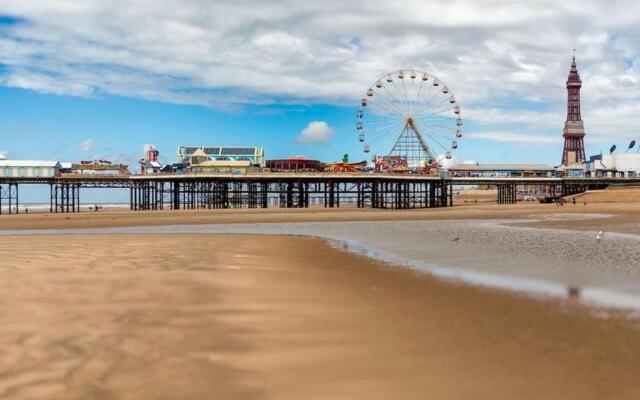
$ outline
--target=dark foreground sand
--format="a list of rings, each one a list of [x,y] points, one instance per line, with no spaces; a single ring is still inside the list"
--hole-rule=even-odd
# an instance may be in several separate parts
[[[620,319],[596,319],[591,311],[568,303],[532,300],[509,293],[446,283],[337,250],[320,240],[301,237],[266,237],[246,235],[105,235],[0,237],[0,399],[469,399],[640,399],[640,332],[636,323]]]

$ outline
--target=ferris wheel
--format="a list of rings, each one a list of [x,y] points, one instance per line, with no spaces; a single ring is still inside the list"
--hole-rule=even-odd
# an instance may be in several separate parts
[[[409,168],[420,168],[426,165],[441,164],[444,159],[450,159],[454,150],[458,148],[458,141],[462,138],[460,108],[455,97],[444,82],[432,74],[418,70],[399,70],[382,76],[369,87],[361,100],[357,115],[356,128],[365,153],[372,152],[376,155],[404,157]]]

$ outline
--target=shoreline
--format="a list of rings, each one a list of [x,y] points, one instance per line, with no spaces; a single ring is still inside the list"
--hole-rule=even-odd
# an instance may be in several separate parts
[[[484,271],[480,269],[459,264],[444,263],[413,256],[400,255],[370,242],[360,242],[354,238],[354,234],[342,237],[335,234],[341,230],[335,227],[322,234],[322,223],[310,222],[308,223],[291,223],[281,226],[276,226],[272,223],[205,225],[179,225],[70,229],[19,231],[0,231],[0,236],[24,235],[115,234],[193,234],[198,233],[274,235],[278,236],[297,235],[330,241],[336,247],[377,260],[415,270],[446,281],[458,281],[468,284],[492,289],[505,290],[534,298],[538,297],[568,299],[594,309],[594,312],[603,308],[612,312],[625,312],[629,318],[638,318],[640,309],[640,289],[631,293],[610,287],[600,287],[596,284],[589,284],[518,274],[511,272]],[[537,220],[464,220],[471,227],[476,228],[489,227],[493,229],[513,228],[519,231],[530,231],[538,236],[545,231],[555,234],[562,233],[563,230],[534,227],[537,222],[561,221],[565,223],[576,221],[588,221],[594,219],[606,220],[610,216],[605,214],[577,214],[541,214]],[[620,233],[607,233],[607,241],[614,237],[636,241],[640,240],[640,236]],[[386,222],[380,222],[376,228],[383,229]],[[450,221],[445,220],[441,222],[456,224],[455,220]],[[563,233],[569,234],[573,231],[567,230]],[[448,245],[445,241],[439,245]],[[592,278],[592,282],[598,279]]]
[[[5,354],[0,359],[0,395],[34,398],[98,398],[111,395],[124,399],[152,399],[170,392],[184,398],[216,397],[220,398],[347,399],[362,397],[376,399],[425,397],[461,399],[470,397],[518,398],[524,391],[535,398],[561,397],[565,399],[636,398],[640,390],[635,374],[640,366],[639,325],[615,314],[604,320],[575,302],[531,298],[513,293],[449,282],[342,250],[323,240],[305,237],[199,233],[167,234],[119,234],[8,236],[0,238],[7,256],[0,258],[3,322],[0,338]]]
[[[316,207],[305,209],[283,209],[277,208],[257,209],[193,210],[162,210],[150,211],[108,210],[97,212],[67,213],[48,213],[3,215],[0,219],[0,230],[76,228],[98,228],[136,226],[179,225],[278,222],[383,221],[424,220],[507,219],[513,220],[534,219],[540,215],[603,214],[612,215],[605,221],[572,221],[570,225],[563,221],[541,221],[530,224],[534,226],[560,228],[565,227],[576,230],[595,230],[605,224],[609,230],[630,233],[640,233],[640,203],[628,205],[622,204],[596,204],[587,206],[575,205],[560,207],[550,204],[482,205],[467,205],[439,208],[397,210],[385,209],[360,209],[353,207],[330,208]]]
[[[586,227],[595,226],[599,229],[617,228],[612,223],[621,218],[633,222],[616,207],[563,207],[539,205],[518,205],[505,207],[482,206],[471,209],[448,208],[420,210],[298,209],[286,210],[224,210],[124,212],[85,214],[51,214],[46,217],[21,216],[9,224],[1,224],[7,219],[0,219],[0,237],[15,235],[118,233],[228,233],[301,235],[326,239],[339,243],[345,243],[357,252],[388,262],[419,270],[447,280],[461,280],[469,284],[507,290],[532,296],[568,297],[594,308],[640,310],[640,285],[629,286],[625,270],[617,271],[622,264],[640,280],[640,254],[636,254],[635,243],[640,237],[634,233],[605,232],[603,241],[593,241],[598,231],[584,231]],[[390,242],[381,241],[370,232],[388,232]],[[515,268],[509,257],[515,257],[531,269]],[[585,243],[577,254],[572,237]],[[34,221],[38,229],[20,230]],[[96,225],[93,215],[99,215]],[[426,245],[425,251],[415,251]],[[425,238],[417,241],[416,236]]]

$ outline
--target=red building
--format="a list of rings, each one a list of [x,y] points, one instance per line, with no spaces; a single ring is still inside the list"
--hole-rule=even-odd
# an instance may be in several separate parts
[[[273,172],[318,172],[322,170],[322,165],[320,161],[316,160],[307,159],[303,157],[296,156],[288,159],[268,160],[266,162],[266,167]]]

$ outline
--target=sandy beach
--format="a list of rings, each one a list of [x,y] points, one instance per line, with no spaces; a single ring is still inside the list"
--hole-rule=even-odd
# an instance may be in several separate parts
[[[636,398],[640,392],[637,376],[640,364],[637,323],[620,318],[596,319],[589,310],[568,302],[534,300],[514,294],[441,282],[425,275],[387,265],[333,248],[324,241],[308,238],[241,235],[119,235],[2,237],[1,317],[0,397],[15,399],[147,399],[170,398],[197,399],[339,399],[492,398],[569,399]]]
[[[521,292],[476,286],[391,264],[343,250],[332,241],[312,236],[349,240],[407,258],[527,278],[534,277],[555,280],[563,286],[596,284],[630,294],[640,289],[636,252],[640,204],[558,205],[521,204],[510,206],[483,205],[442,209],[401,211],[342,209],[127,212],[3,216],[0,220],[0,316],[0,399],[353,399],[480,398],[503,399],[636,399],[640,394],[637,373],[640,369],[640,322],[626,312],[585,306],[572,295],[559,298],[534,297]],[[596,243],[592,231],[604,229],[611,234]]]

